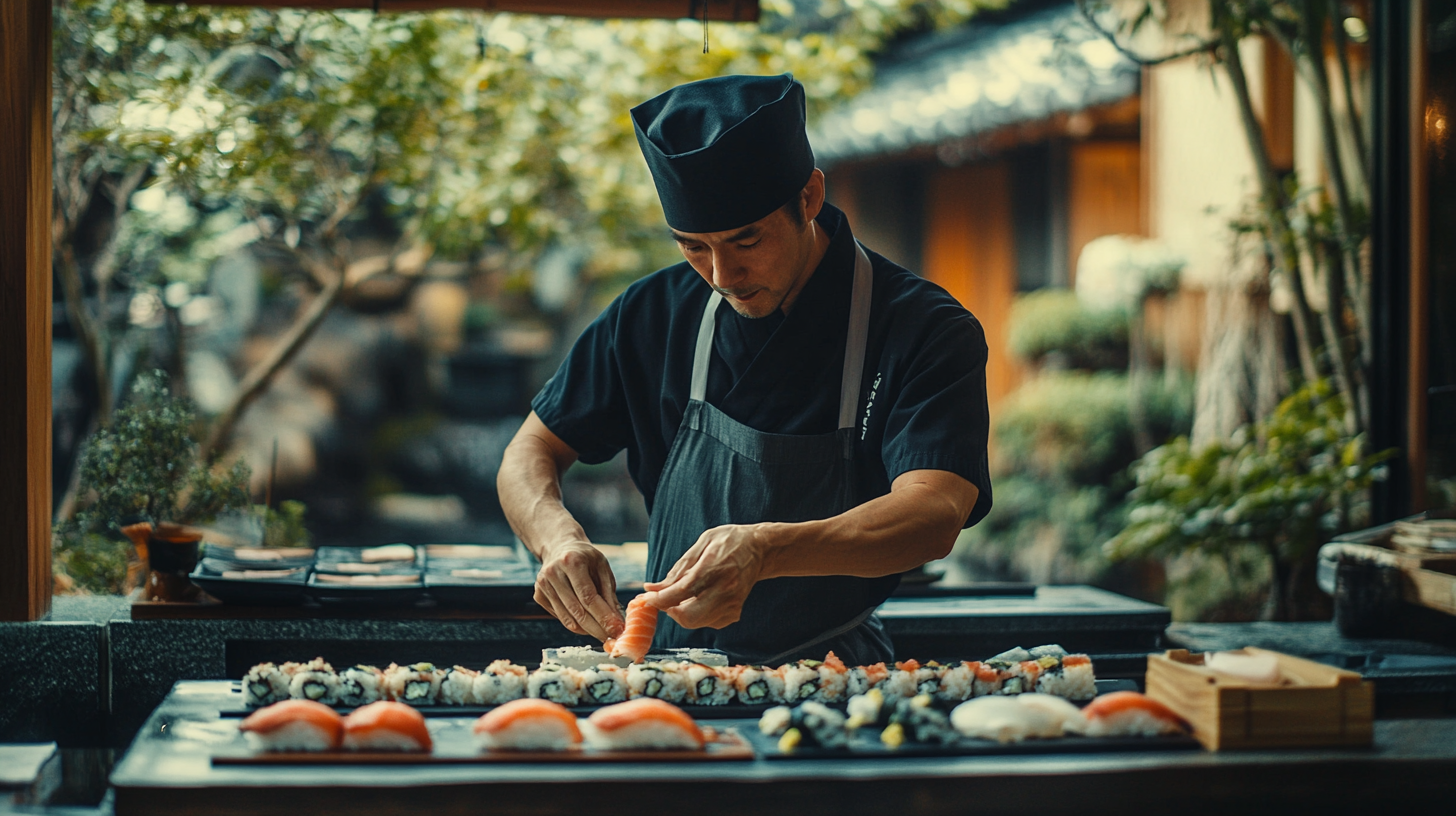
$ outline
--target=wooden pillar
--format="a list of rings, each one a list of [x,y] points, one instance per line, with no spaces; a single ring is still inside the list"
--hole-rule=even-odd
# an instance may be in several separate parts
[[[0,396],[0,546],[0,620],[35,620],[48,613],[51,593],[50,475],[51,187],[51,0],[5,0],[0,3]]]

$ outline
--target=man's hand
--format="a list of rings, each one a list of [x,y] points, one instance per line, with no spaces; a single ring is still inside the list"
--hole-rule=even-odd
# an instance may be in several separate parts
[[[536,602],[551,613],[569,630],[578,634],[587,634],[603,641],[621,634],[625,625],[617,604],[615,578],[605,556],[590,544],[567,542],[553,547],[547,552],[537,578],[534,597]]]
[[[643,586],[648,592],[647,602],[663,611],[685,628],[723,628],[739,620],[745,600],[762,575],[769,525],[721,525],[703,533],[693,547],[684,554],[661,582],[649,582]]]

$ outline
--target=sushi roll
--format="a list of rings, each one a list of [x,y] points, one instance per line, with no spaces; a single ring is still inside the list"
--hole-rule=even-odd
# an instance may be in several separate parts
[[[1043,670],[1041,662],[1035,659],[1030,659],[1013,664],[1007,668],[1010,676],[1004,682],[1000,693],[1004,695],[1013,695],[1035,691],[1036,682]]]
[[[818,667],[819,679],[819,688],[815,700],[821,702],[841,702],[847,699],[848,670],[844,663],[830,650],[822,664]]]
[[[736,692],[729,674],[725,670],[699,664],[686,664],[686,677],[688,685],[688,702],[697,705],[724,705],[736,698]]]
[[[939,693],[941,681],[947,667],[935,661],[930,661],[914,671],[915,695],[926,694],[935,697]]]
[[[246,675],[243,681],[244,701],[247,706],[264,706],[288,699],[290,695],[289,685],[291,677],[282,672],[274,663],[262,663],[252,667]]]
[[[1075,701],[1089,700],[1096,696],[1095,678],[1091,658],[1084,654],[1062,656],[1060,659],[1044,657],[1042,661],[1057,659],[1055,666],[1046,667],[1036,681],[1036,691]]]
[[[663,700],[644,697],[598,709],[586,721],[582,731],[589,745],[600,750],[631,750],[654,749],[700,750],[706,745],[706,738],[701,730],[689,715],[680,708]]]
[[[802,747],[813,747],[829,749],[841,749],[848,746],[849,732],[845,715],[821,703],[810,700],[791,709],[787,728],[781,733],[777,746],[784,753],[792,753]],[[765,727],[761,719],[760,730]]]
[[[295,666],[289,682],[289,696],[294,699],[304,699],[320,702],[326,705],[331,705],[337,702],[339,680],[331,665],[319,657],[307,663]]]
[[[563,750],[581,743],[583,738],[574,715],[562,705],[544,699],[522,698],[501,705],[479,718],[472,729],[479,747],[484,750],[551,751]]]
[[[453,705],[466,705],[473,704],[478,702],[474,695],[474,682],[480,673],[457,665],[444,671],[444,676],[441,682],[439,696],[439,701],[444,704]]]
[[[888,724],[889,717],[894,708],[893,704],[888,705],[882,692],[878,689],[871,689],[867,692],[850,698],[847,704],[848,719],[845,726],[850,730],[857,730],[864,727],[882,728]]]
[[[784,682],[784,702],[793,703],[817,699],[820,692],[821,684],[819,668],[823,661],[811,660],[803,660],[781,666],[778,671]]]
[[[543,699],[568,706],[580,704],[582,679],[580,672],[555,664],[544,664],[530,674],[527,683],[527,697]]]
[[[343,719],[343,746],[345,750],[366,751],[430,752],[432,748],[432,741],[423,715],[412,707],[396,701],[383,700],[358,708]]]
[[[866,693],[872,689],[878,688],[889,675],[889,670],[883,662],[865,666],[852,667],[848,670],[845,694],[849,698]]]
[[[957,733],[970,738],[992,740],[1003,744],[1023,741],[1028,737],[1059,736],[1062,728],[1057,722],[1056,717],[1031,705],[1023,705],[1017,697],[988,696],[970,700],[956,707],[951,714],[951,722]]]
[[[918,673],[921,667],[917,660],[896,662],[894,669],[889,671],[887,677],[879,687],[887,700],[915,697],[917,690]]]
[[[631,697],[636,698],[646,697],[659,699],[673,703],[681,702],[686,698],[688,690],[688,682],[686,674],[682,671],[679,664],[670,662],[633,664],[628,670],[628,681]]]
[[[318,702],[300,699],[281,701],[256,711],[243,720],[239,727],[253,750],[269,752],[290,751],[322,752],[338,750],[342,743],[344,727],[342,717],[330,707]]]
[[[954,741],[957,735],[947,715],[934,707],[931,694],[919,694],[912,698],[898,700],[888,726],[881,732],[880,741],[893,750],[908,742],[938,744],[945,745]]]
[[[973,697],[1000,695],[1006,681],[1011,675],[1008,664],[999,664],[987,661],[979,664],[975,671],[975,677],[973,691]]]
[[[437,703],[444,672],[435,668],[433,664],[423,662],[405,666],[391,665],[384,671],[386,696],[388,699],[413,705],[433,705]]]
[[[963,662],[945,667],[939,681],[939,687],[934,695],[937,701],[948,703],[958,703],[971,699],[974,693],[974,684],[979,662]]]
[[[604,663],[581,672],[581,704],[604,705],[622,702],[628,699],[629,691],[626,669],[611,663]]]
[[[346,669],[338,674],[338,684],[336,690],[336,703],[343,706],[356,707],[375,702],[383,698],[384,675],[382,671],[375,667],[361,664]]]
[[[748,705],[755,705],[785,702],[783,678],[774,670],[760,666],[743,666],[734,679],[734,684],[739,702]]]
[[[528,673],[525,667],[514,664],[507,660],[497,660],[492,663],[475,678],[473,685],[473,695],[477,703],[485,705],[496,705],[522,698],[525,694]]]
[[[1168,707],[1137,692],[1125,691],[1106,694],[1096,698],[1082,710],[1087,723],[1085,732],[1088,737],[1150,736],[1185,733],[1190,730],[1189,725]]]

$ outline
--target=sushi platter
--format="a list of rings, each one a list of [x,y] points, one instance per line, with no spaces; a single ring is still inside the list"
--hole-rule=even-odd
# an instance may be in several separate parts
[[[1069,736],[1004,743],[987,739],[959,738],[946,743],[911,743],[892,748],[886,745],[873,733],[856,734],[846,746],[831,749],[815,746],[787,751],[779,747],[778,738],[747,731],[747,738],[759,755],[768,760],[813,760],[859,758],[889,758],[1026,755],[1181,751],[1201,749],[1200,742],[1188,735],[1174,735],[1151,737],[1101,737]]]

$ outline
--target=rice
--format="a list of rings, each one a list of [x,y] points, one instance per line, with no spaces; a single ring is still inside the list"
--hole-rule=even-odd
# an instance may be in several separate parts
[[[650,697],[674,703],[682,702],[686,698],[688,691],[687,677],[678,664],[670,662],[633,664],[628,670],[628,681],[631,697]]]
[[[1089,700],[1096,696],[1095,677],[1091,660],[1087,655],[1068,655],[1060,660],[1057,666],[1046,670],[1037,678],[1036,691],[1078,701]]]
[[[586,704],[601,705],[621,702],[628,699],[629,691],[627,680],[627,670],[611,663],[604,663],[581,671],[581,703]]]
[[[545,664],[530,674],[527,684],[527,693],[529,697],[544,699],[571,707],[580,703],[582,680],[581,674],[575,670],[552,664]]]
[[[286,675],[273,663],[262,663],[252,667],[243,680],[244,702],[250,706],[264,706],[289,698],[290,694],[289,684],[290,678]]]
[[[525,695],[527,671],[524,667],[514,664],[507,660],[497,660],[492,663],[474,679],[472,692],[476,703],[484,705],[497,705],[521,698]]]
[[[963,662],[952,666],[946,667],[941,675],[939,688],[935,694],[936,699],[945,702],[962,702],[971,698],[974,692],[975,671],[979,667],[979,663]]]
[[[782,678],[773,670],[760,666],[744,666],[733,680],[739,702],[748,705],[775,704],[784,702],[784,683]]]
[[[779,669],[779,673],[783,680],[785,701],[791,703],[815,699],[820,689],[819,661],[801,661],[793,664],[786,664]]]
[[[441,703],[452,705],[470,705],[478,702],[474,694],[474,682],[480,673],[457,665],[446,670],[440,688],[439,699]]]
[[[438,701],[440,688],[444,675],[443,671],[435,668],[432,664],[423,662],[405,666],[391,665],[384,671],[384,688],[388,699],[406,703],[412,705],[433,705]]]
[[[337,701],[339,680],[332,667],[320,657],[308,663],[296,666],[289,682],[289,697],[296,699],[307,699],[333,706]]]
[[[687,664],[686,677],[688,685],[688,701],[697,705],[723,705],[732,701],[736,695],[736,691],[731,680],[725,671],[714,667],[697,664]]]

